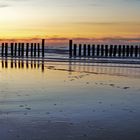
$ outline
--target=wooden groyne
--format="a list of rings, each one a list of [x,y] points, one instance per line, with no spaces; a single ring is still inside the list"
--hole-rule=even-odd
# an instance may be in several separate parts
[[[3,57],[18,57],[16,58],[23,57],[28,57],[26,58],[30,57],[33,58],[31,57],[37,58],[35,57],[40,57],[44,58],[45,54],[45,38],[44,40],[43,38],[41,43],[2,43],[0,51],[0,56]]]
[[[98,45],[92,44],[93,45],[89,44],[76,44],[72,42],[74,41],[70,40],[69,43],[69,55],[70,59],[72,57],[85,57],[102,58],[140,58],[140,45],[110,45],[96,44]]]

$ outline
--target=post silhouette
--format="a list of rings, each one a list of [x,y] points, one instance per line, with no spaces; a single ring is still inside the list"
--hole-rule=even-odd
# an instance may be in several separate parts
[[[74,57],[76,57],[77,53],[77,44],[74,44]]]
[[[18,43],[18,55],[20,58],[20,51],[21,43]]]
[[[21,56],[24,57],[24,43],[20,44],[22,45],[21,48],[22,46],[21,52]]]
[[[31,43],[31,57],[33,57],[33,43]]]
[[[92,57],[95,57],[95,45],[92,45]]]
[[[42,39],[42,57],[44,57],[45,49],[45,39]]]
[[[69,56],[72,57],[72,51],[73,41],[71,40],[69,40]]]
[[[34,57],[36,57],[36,43],[34,43]]]
[[[26,43],[26,57],[28,57],[29,53],[29,43]]]
[[[15,58],[17,55],[17,43],[15,43]]]
[[[4,43],[2,43],[2,58],[4,55]]]
[[[105,45],[105,57],[108,57],[108,45]]]
[[[8,43],[5,43],[5,55],[7,58],[8,54]]]
[[[12,42],[11,44],[11,57],[13,57],[13,48],[14,44]]]
[[[79,43],[79,55],[81,58],[82,47],[81,43],[80,45]]]
[[[85,58],[86,56],[86,52],[87,54],[86,49],[86,44],[84,44],[83,49],[83,54]]]

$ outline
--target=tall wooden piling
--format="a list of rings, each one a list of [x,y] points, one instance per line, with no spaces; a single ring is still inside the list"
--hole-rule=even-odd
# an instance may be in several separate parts
[[[38,43],[38,57],[40,57],[40,43]]]
[[[11,56],[12,58],[14,53],[13,52],[13,48],[14,44],[12,42],[11,45]]]
[[[99,57],[100,55],[100,45],[97,45],[97,51],[96,56]]]
[[[84,44],[83,49],[83,54],[85,58],[87,53],[86,47],[86,44]]]
[[[34,43],[34,57],[36,57],[36,43]]]
[[[42,57],[44,57],[45,51],[45,39],[42,39]]]
[[[138,46],[135,46],[135,57],[138,57]]]
[[[112,57],[113,55],[113,45],[110,45],[109,56]]]
[[[20,52],[21,48],[20,50],[21,44],[22,43],[18,43],[18,55],[20,58]]]
[[[21,48],[22,46],[21,52],[21,56],[24,57],[24,43],[20,44],[22,45]]]
[[[75,58],[77,55],[77,44],[74,44],[74,54],[73,54]]]
[[[82,47],[81,43],[80,45],[79,43],[79,57],[81,57]]]
[[[122,56],[125,57],[126,55],[126,46],[124,44],[123,47]]]
[[[118,57],[121,57],[122,51],[122,46],[120,44],[118,47]]]
[[[31,57],[33,57],[33,43],[31,43]]]
[[[126,52],[126,56],[129,57],[129,53],[130,51],[129,45],[127,45]]]
[[[26,43],[26,57],[30,56],[29,55],[29,43]]]
[[[133,57],[134,49],[133,45],[131,45],[130,50],[130,57]]]
[[[5,43],[5,57],[9,56],[8,55],[8,43]]]
[[[95,55],[95,45],[93,43],[92,48],[92,57],[96,56]]]
[[[69,57],[72,57],[72,51],[73,41],[71,40],[69,40]]]
[[[117,45],[114,45],[114,47],[113,56],[116,57],[117,53]]]
[[[4,55],[4,43],[2,43],[2,58]]]
[[[88,57],[92,56],[91,55],[91,47],[89,43],[88,48]]]
[[[108,45],[105,45],[105,57],[108,57]]]
[[[101,55],[103,58],[104,54],[104,45],[101,45]]]
[[[15,58],[17,55],[17,43],[13,44],[16,46],[14,46],[15,48]]]

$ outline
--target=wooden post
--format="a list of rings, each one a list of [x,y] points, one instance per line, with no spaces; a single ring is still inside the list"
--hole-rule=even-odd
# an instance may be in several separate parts
[[[127,56],[125,55],[126,53],[126,48],[124,44],[123,46],[123,53],[122,51],[123,55],[122,53],[123,57]]]
[[[11,57],[13,57],[13,48],[14,44],[12,42],[11,44]]]
[[[127,45],[126,54],[127,57],[129,57],[129,51],[130,53],[129,45]]]
[[[73,41],[71,40],[69,40],[69,57],[72,57],[72,53]]]
[[[109,56],[112,57],[113,55],[113,45],[110,45],[110,49]]]
[[[88,57],[90,57],[90,52],[91,48],[89,44],[88,46]]]
[[[77,44],[74,44],[74,57],[78,56],[77,55]]]
[[[36,43],[34,43],[34,57],[36,57]]]
[[[20,58],[20,49],[21,43],[18,43],[18,55]]]
[[[79,44],[79,55],[78,53],[79,57],[81,57],[82,48],[82,44]]]
[[[119,47],[118,50],[118,55],[120,58],[122,53],[121,49],[122,51],[122,46],[121,45],[117,46]]]
[[[2,58],[4,55],[4,43],[2,43]]]
[[[132,47],[131,45],[130,52],[130,57],[133,57],[134,49],[133,45]]]
[[[114,52],[113,56],[116,57],[117,55],[117,45],[114,45]]]
[[[45,39],[42,39],[42,57],[44,57],[45,51]]]
[[[40,44],[38,42],[38,57],[40,57]]]
[[[105,45],[105,57],[108,57],[108,45]]]
[[[8,43],[5,43],[5,55],[7,58],[8,54]]]
[[[33,57],[33,43],[31,43],[31,57]]]
[[[29,43],[26,43],[26,57],[28,57],[29,53]]]
[[[23,58],[24,56],[24,43],[22,43],[22,53],[21,54]]]
[[[83,47],[84,47],[83,50],[83,54],[85,58],[86,56],[86,45],[85,43]]]
[[[103,58],[104,54],[104,45],[101,45],[101,55]]]
[[[97,55],[99,58],[100,54],[100,45],[97,45]]]
[[[135,46],[135,56],[137,59],[138,55],[138,46]]]
[[[92,45],[92,55],[94,58],[95,54],[95,45]]]
[[[17,54],[17,43],[15,43],[15,58]]]

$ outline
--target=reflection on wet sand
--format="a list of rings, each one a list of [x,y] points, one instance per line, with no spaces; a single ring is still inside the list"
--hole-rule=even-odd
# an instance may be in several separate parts
[[[136,78],[140,78],[140,65],[131,65],[123,64],[125,65],[121,64],[105,64],[97,63],[95,64],[79,63],[70,62],[69,65],[68,70],[70,73],[70,75],[72,71],[78,72],[82,72],[97,74],[104,74],[116,76],[131,76]]]
[[[40,67],[43,73],[45,69],[44,68],[44,61],[37,61],[35,60],[31,61],[33,60],[30,61],[26,60],[28,61],[18,60],[11,60],[3,59],[5,60],[1,60],[1,67],[4,68],[8,69],[9,68],[14,69],[12,68],[18,69],[16,68],[21,69],[25,69],[23,68],[30,69],[40,69]]]

